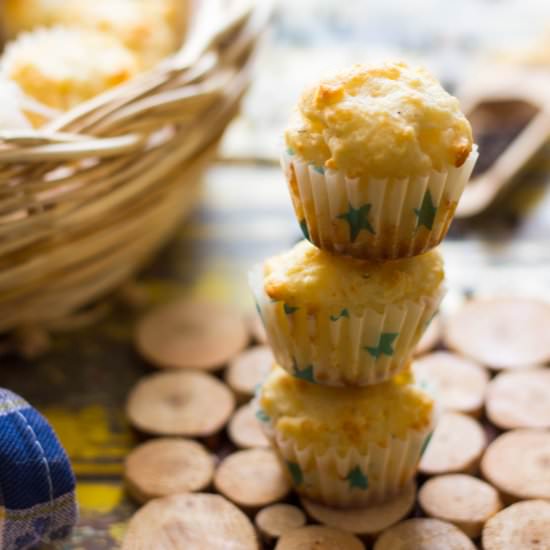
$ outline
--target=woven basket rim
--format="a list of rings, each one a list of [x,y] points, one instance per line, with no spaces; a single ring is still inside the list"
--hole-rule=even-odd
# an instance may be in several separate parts
[[[199,8],[191,9],[182,47],[147,71],[60,114],[38,129],[12,130],[0,130],[0,165],[5,163],[28,162],[62,159],[65,153],[67,159],[84,158],[89,155],[110,156],[137,149],[144,144],[137,132],[130,131],[126,134],[122,131],[125,120],[146,116],[152,106],[175,105],[185,100],[184,93],[172,90],[163,93],[167,81],[175,80],[183,74],[197,72],[189,80],[200,77],[201,71],[207,71],[219,63],[227,62],[207,55],[232,34],[246,46],[246,41],[255,41],[269,19],[273,6],[271,0],[236,0],[232,2],[213,0],[202,0]],[[218,81],[215,85],[197,91],[193,97],[197,102],[207,100],[223,87],[223,82]],[[102,124],[88,126],[81,121],[101,112],[104,119]],[[6,145],[19,151],[24,150],[28,151],[21,155],[1,149],[1,145]],[[213,12],[217,12],[217,23],[207,29]],[[116,136],[104,136],[106,131],[113,132],[116,127]]]

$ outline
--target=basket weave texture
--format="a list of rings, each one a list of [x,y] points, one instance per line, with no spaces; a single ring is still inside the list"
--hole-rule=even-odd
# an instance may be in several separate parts
[[[212,155],[225,128],[235,114],[250,79],[250,67],[256,42],[269,17],[270,7],[266,0],[249,1],[203,0],[193,16],[187,39],[181,50],[152,70],[65,113],[37,131],[0,132],[0,331],[49,322],[64,317],[115,287],[137,270],[168,237],[197,199],[201,172]]]

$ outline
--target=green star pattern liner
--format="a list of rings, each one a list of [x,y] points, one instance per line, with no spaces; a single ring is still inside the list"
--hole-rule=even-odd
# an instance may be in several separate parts
[[[363,490],[368,490],[368,477],[364,474],[359,466],[355,466],[349,473],[346,478],[349,484],[349,489],[357,488]]]
[[[433,296],[420,296],[417,300],[387,305],[382,312],[366,307],[360,311],[344,306],[317,306],[313,309],[306,304],[293,300],[292,305],[271,301],[263,290],[263,271],[259,265],[250,273],[250,285],[255,295],[276,361],[289,373],[305,380],[334,386],[367,385],[383,382],[398,373],[406,364],[425,329],[427,323],[437,310],[445,288],[435,289]]]
[[[316,383],[314,373],[314,369],[313,365],[309,365],[301,369],[294,362],[294,373],[293,371],[294,376],[302,380],[312,383]]]
[[[361,231],[365,230],[374,235],[375,232],[370,223],[368,218],[372,205],[368,204],[363,205],[358,208],[354,208],[350,203],[349,206],[348,211],[338,216],[338,219],[345,220],[349,227],[349,237],[352,244],[356,240]]]
[[[433,431],[438,413],[437,408],[432,415],[431,422],[419,429],[410,429],[401,439],[388,434],[385,442],[381,446],[371,441],[367,450],[351,447],[342,455],[342,448],[319,448],[312,444],[304,446],[304,440],[294,440],[290,435],[283,436],[273,427],[261,426],[286,465],[296,492],[305,497],[329,506],[346,507],[361,507],[376,504],[401,492],[408,484],[413,482],[419,460],[429,436]]]
[[[358,179],[347,178],[343,173],[318,167],[304,161],[296,154],[283,153],[282,163],[288,182],[293,172],[297,180],[291,185],[294,191],[291,195],[300,226],[305,237],[318,247],[331,252],[371,260],[389,260],[419,255],[438,245],[446,235],[459,199],[470,176],[478,156],[475,146],[467,161],[459,168],[450,165],[441,172],[433,171],[423,176],[400,179],[380,179],[369,177]]]
[[[430,190],[428,189],[425,193],[420,208],[415,208],[414,211],[417,216],[418,220],[417,228],[424,227],[430,231],[432,230],[437,211],[437,207],[433,203],[433,202]]]
[[[393,347],[394,342],[400,334],[398,333],[381,333],[377,346],[373,347],[366,346],[365,349],[369,354],[377,359],[382,355],[393,356],[395,351]]]

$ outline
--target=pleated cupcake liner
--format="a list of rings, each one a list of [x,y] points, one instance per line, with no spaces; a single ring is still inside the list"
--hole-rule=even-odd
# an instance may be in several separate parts
[[[286,469],[295,491],[302,496],[324,505],[341,508],[360,508],[383,502],[399,494],[414,477],[421,457],[429,442],[439,416],[439,408],[434,405],[431,422],[423,430],[410,430],[403,439],[389,434],[383,445],[370,444],[366,453],[361,452],[358,448],[352,447],[344,454],[338,451],[336,444],[328,440],[325,452],[319,453],[314,444],[302,446],[295,440],[279,433],[273,423],[259,407],[259,400],[256,400],[257,414],[264,432]]]
[[[249,282],[271,346],[277,363],[292,375],[314,383],[335,386],[363,386],[385,382],[406,367],[415,348],[425,329],[437,311],[445,292],[443,285],[434,296],[421,296],[418,300],[386,305],[381,312],[366,307],[357,315],[357,308],[316,307],[314,312],[309,311],[306,304],[293,303],[289,305],[281,301],[275,302],[265,293],[262,266],[257,266],[250,272]]]
[[[446,235],[458,202],[479,155],[475,145],[465,163],[459,169],[451,165],[443,172],[432,171],[428,176],[394,179],[364,178],[360,180],[346,177],[342,172],[327,169],[305,162],[290,150],[283,153],[282,162],[296,216],[306,238],[316,246],[333,253],[371,260],[388,260],[409,257],[424,253],[438,245]]]

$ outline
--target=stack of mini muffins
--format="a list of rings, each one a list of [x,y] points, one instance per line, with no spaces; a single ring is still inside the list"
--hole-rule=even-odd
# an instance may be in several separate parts
[[[363,507],[398,494],[414,477],[419,460],[434,428],[437,410],[432,393],[414,381],[410,368],[410,357],[422,334],[437,311],[444,292],[443,260],[435,248],[446,234],[460,196],[477,159],[470,126],[457,103],[426,70],[399,63],[388,63],[376,66],[355,66],[326,79],[304,93],[285,137],[286,145],[283,164],[295,212],[306,239],[289,251],[266,261],[251,272],[250,283],[278,365],[274,367],[258,394],[258,416],[274,448],[286,466],[298,494],[319,502],[336,507]]]

